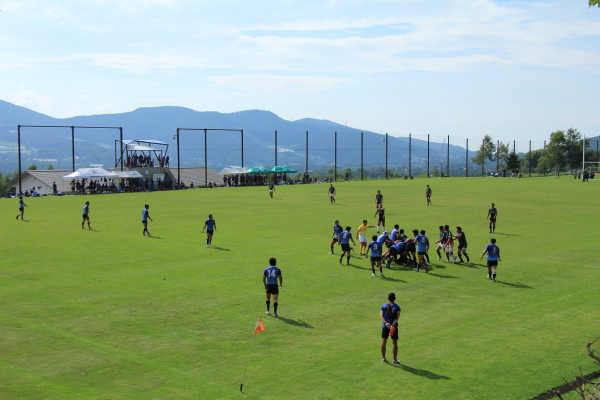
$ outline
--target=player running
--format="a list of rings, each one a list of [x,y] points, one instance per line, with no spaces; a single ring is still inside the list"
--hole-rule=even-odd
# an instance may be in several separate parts
[[[333,184],[330,184],[330,186],[328,189],[328,191],[330,199],[330,203],[332,204],[336,203],[335,199],[336,191],[335,186],[334,188]]]
[[[369,228],[373,228],[376,226],[370,226],[367,224],[367,220],[363,220],[363,224],[358,227],[357,232],[356,234],[358,238],[361,245],[360,254],[360,256],[365,255],[366,251],[367,243],[367,229]]]
[[[273,196],[275,188],[274,184],[271,182],[270,182],[268,187],[269,195],[270,193],[270,198],[273,199]]]
[[[380,231],[380,226],[382,226],[382,228],[385,232],[385,209],[381,206],[383,205],[379,205],[373,217],[377,216],[378,220],[377,231],[378,234]]]
[[[491,207],[488,211],[487,215],[486,220],[489,219],[489,229],[490,229],[489,233],[494,233],[496,225],[496,221],[498,213],[494,203],[491,203]]]
[[[141,221],[144,227],[143,234],[143,236],[145,236],[147,232],[148,236],[152,236],[151,235],[147,228],[148,223],[148,219],[153,222],[153,221],[149,214],[149,206],[147,203],[142,211],[142,217]]]
[[[424,259],[429,249],[429,239],[425,236],[426,230],[421,230],[419,235],[416,236],[415,241],[417,243],[418,261],[415,271],[419,272],[419,268],[422,264],[425,268],[426,274],[431,270],[428,266]]]
[[[19,196],[19,213],[16,217],[17,221],[20,215],[21,217],[22,221],[24,217],[24,207],[28,207],[24,202],[22,196]]]
[[[347,226],[345,231],[339,235],[339,241],[338,245],[341,245],[342,253],[339,259],[340,265],[345,254],[347,254],[347,264],[345,265],[350,265],[350,252],[352,248],[349,243],[351,240],[354,245],[356,245],[353,239],[351,232],[351,227]]]
[[[372,276],[376,276],[375,271],[375,264],[379,268],[380,276],[385,277],[382,271],[381,258],[382,246],[377,241],[377,236],[373,234],[372,238],[372,242],[368,246],[365,256],[367,259],[370,250],[371,254],[370,262],[372,270]]]
[[[283,280],[281,270],[276,267],[276,258],[270,258],[269,263],[270,266],[264,270],[263,277],[263,283],[265,288],[266,294],[266,309],[265,314],[270,315],[270,300],[272,294],[273,300],[274,312],[273,316],[278,318],[278,299],[279,289],[281,289]],[[279,279],[279,286],[276,284]]]
[[[456,235],[452,238],[458,240],[458,249],[457,253],[461,263],[464,262],[462,256],[463,254],[466,258],[468,263],[469,262],[470,262],[469,256],[467,254],[467,242],[465,233],[463,232],[461,227],[456,227]]]
[[[480,261],[487,252],[487,261],[488,273],[487,278],[493,280],[491,281],[496,282],[495,277],[496,279],[496,269],[500,260],[501,262],[500,255],[500,250],[498,246],[496,246],[496,239],[492,238],[484,250],[480,258]]]
[[[206,229],[207,235],[207,239],[206,237],[207,246],[205,247],[210,247],[212,242],[212,238],[214,233],[215,230],[216,232],[216,222],[213,218],[213,214],[209,214],[207,219],[202,230],[202,234]]]
[[[432,190],[429,185],[425,185],[427,186],[426,191],[426,195],[427,205],[431,205],[432,204],[431,201]]]
[[[83,208],[82,213],[83,220],[81,225],[82,229],[86,229],[84,228],[84,224],[86,221],[87,220],[88,225],[88,229],[92,230],[93,229],[90,225],[90,221],[89,214],[90,213],[89,208],[89,201],[86,201],[86,202]]]
[[[332,239],[332,241],[330,245],[331,250],[329,254],[334,254],[334,244],[338,242],[340,234],[343,232],[343,227],[339,224],[339,220],[336,220],[334,223]]]

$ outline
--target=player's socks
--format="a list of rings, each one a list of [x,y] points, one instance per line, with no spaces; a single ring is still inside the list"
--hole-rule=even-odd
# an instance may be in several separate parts
[[[430,262],[429,255],[427,254],[425,254],[425,258],[426,258],[428,264]]]
[[[461,256],[459,254],[459,258],[460,262],[464,262]]]
[[[452,255],[453,260],[456,264],[456,256],[454,255]]]
[[[270,309],[270,301],[266,301],[266,306],[268,312]]]
[[[278,304],[277,302],[274,302],[274,314],[277,314]]]
[[[470,258],[469,257],[465,252],[464,254],[465,258],[466,256],[467,262],[470,262]]]
[[[496,274],[492,274],[492,280],[494,280],[495,282]]]

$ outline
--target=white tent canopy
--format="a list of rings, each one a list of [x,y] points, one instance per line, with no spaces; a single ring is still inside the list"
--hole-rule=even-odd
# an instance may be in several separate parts
[[[113,171],[113,173],[118,175],[119,178],[143,178],[143,176],[137,171]]]
[[[108,178],[120,178],[117,174],[113,173],[101,168],[81,168],[76,171],[63,177],[63,179],[87,179]]]
[[[129,151],[161,151],[164,149],[153,147],[136,144],[127,144],[126,146],[126,150]]]
[[[238,167],[234,166],[230,166],[230,167],[225,168],[219,173],[222,175],[236,175],[243,174],[247,173],[247,168]]]
[[[168,145],[168,143],[156,140],[123,140],[122,142],[125,144],[131,144],[132,142],[141,143],[157,144],[162,145]]]

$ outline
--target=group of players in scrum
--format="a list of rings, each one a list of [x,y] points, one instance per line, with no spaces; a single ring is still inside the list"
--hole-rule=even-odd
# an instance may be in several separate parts
[[[412,229],[413,238],[408,237],[398,224],[394,225],[394,229],[389,233],[385,230],[385,210],[383,206],[383,197],[378,190],[375,200],[377,209],[375,214],[378,218],[378,226],[368,225],[367,220],[363,220],[356,233],[360,243],[360,255],[369,258],[369,251],[372,276],[376,276],[375,267],[379,269],[380,276],[384,277],[383,270],[383,262],[387,268],[391,268],[392,262],[406,267],[411,261],[414,265],[414,271],[419,272],[422,267],[426,273],[432,270],[428,253],[429,249],[429,240],[425,235],[427,231]],[[451,232],[449,225],[439,226],[439,238],[436,242],[437,261],[451,262],[455,264],[464,262],[463,255],[469,263],[471,261],[467,253],[467,242],[466,235],[460,226],[456,227],[455,233]],[[356,245],[349,225],[344,229],[336,219],[333,229],[333,237],[330,246],[331,250],[330,254],[334,254],[334,247],[336,243],[341,246],[342,252],[339,259],[341,265],[344,255],[349,266],[351,253],[355,250],[350,244]],[[497,262],[500,261],[499,248],[495,245],[496,239],[491,239],[490,243],[483,252],[480,259],[487,253],[488,257],[488,278],[495,282]],[[493,203],[488,215],[490,222],[490,233],[494,231],[497,212]],[[381,226],[384,232],[380,235],[371,235],[372,242],[367,245],[367,229],[377,227],[378,234]],[[429,206],[431,189],[426,194]],[[457,246],[456,256],[454,252],[455,241]],[[447,260],[442,260],[442,252]]]

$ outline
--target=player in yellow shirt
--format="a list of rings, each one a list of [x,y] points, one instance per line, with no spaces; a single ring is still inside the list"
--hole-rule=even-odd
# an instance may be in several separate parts
[[[373,228],[376,226],[370,226],[367,224],[367,220],[363,220],[363,224],[359,226],[357,230],[357,234],[356,234],[359,240],[361,246],[360,249],[360,255],[364,255],[366,254],[367,244],[367,229],[369,228]]]

